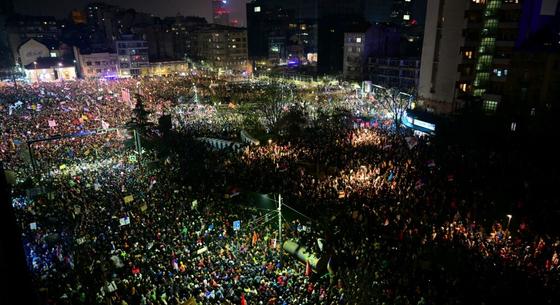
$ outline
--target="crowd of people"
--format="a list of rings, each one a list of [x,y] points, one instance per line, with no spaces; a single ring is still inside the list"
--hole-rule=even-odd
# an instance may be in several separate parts
[[[515,204],[502,203],[494,196],[488,176],[475,174],[493,168],[496,155],[467,154],[460,147],[437,147],[431,138],[415,137],[407,131],[395,129],[383,113],[366,123],[356,119],[350,128],[332,128],[343,132],[324,133],[316,115],[311,115],[301,138],[280,137],[240,151],[231,149],[211,150],[195,138],[212,137],[235,140],[244,126],[244,116],[236,111],[236,104],[259,104],[259,91],[247,92],[249,87],[271,85],[193,76],[100,82],[83,81],[0,87],[2,144],[0,153],[8,169],[23,177],[38,175],[34,185],[47,189],[41,194],[26,194],[22,183],[14,189],[14,207],[23,232],[26,254],[43,300],[53,304],[442,304],[493,304],[501,301],[506,286],[524,287],[510,296],[530,295],[535,304],[551,304],[558,300],[560,238],[533,230],[534,220],[525,214],[524,203],[531,186],[526,182]],[[174,123],[170,143],[157,142],[172,148],[166,157],[147,150],[139,163],[132,148],[124,145],[127,135],[118,130],[133,118],[134,92],[141,93],[154,123],[163,115],[171,115]],[[328,271],[318,265],[311,275],[305,263],[283,252],[273,213],[241,204],[237,193],[282,194],[287,205],[302,217],[287,218],[283,226],[283,240],[292,239],[328,261]],[[376,115],[375,98],[357,98],[349,88],[344,105],[353,116]],[[335,104],[320,88],[295,89],[294,105],[313,107],[314,103]],[[51,174],[47,176],[31,171],[30,154]],[[40,141],[28,148],[25,142],[59,135],[69,136],[51,141]],[[213,95],[225,97],[223,106],[212,104]],[[317,101],[301,102],[315,94]]]

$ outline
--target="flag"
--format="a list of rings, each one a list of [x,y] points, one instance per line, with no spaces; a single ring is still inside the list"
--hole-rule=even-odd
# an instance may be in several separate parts
[[[109,128],[109,124],[103,120],[101,121],[101,125],[103,129],[107,129]]]
[[[258,238],[258,234],[255,232],[254,231],[252,238],[252,245],[255,246],[257,242]]]
[[[414,137],[406,137],[405,139],[407,143],[409,149],[413,149],[418,143],[417,139]]]
[[[333,276],[334,274],[334,272],[331,265],[332,260],[332,256],[331,258],[330,256],[327,264],[327,269],[329,273],[329,275]]]
[[[389,182],[393,180],[394,176],[394,174],[392,170],[391,169],[389,176],[388,175],[388,180]]]
[[[57,125],[56,121],[54,120],[48,120],[48,126],[52,128],[52,127],[56,127]]]
[[[130,102],[130,91],[128,89],[124,88],[121,91],[122,100],[125,102]]]
[[[305,272],[305,276],[309,276],[307,277],[311,276],[312,270],[310,265],[309,260],[307,260],[306,265]]]

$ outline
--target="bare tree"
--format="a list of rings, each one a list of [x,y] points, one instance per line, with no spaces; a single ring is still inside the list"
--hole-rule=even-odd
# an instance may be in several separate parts
[[[389,88],[377,87],[375,90],[375,97],[377,102],[380,107],[389,113],[392,117],[394,121],[397,132],[400,128],[400,126],[402,117],[405,112],[410,106],[414,97],[410,94],[406,93],[394,88]]]
[[[279,84],[278,86],[273,86],[267,89],[263,94],[259,103],[258,107],[263,123],[267,130],[271,130],[275,128],[285,109],[289,101],[293,99],[293,89],[283,84]]]

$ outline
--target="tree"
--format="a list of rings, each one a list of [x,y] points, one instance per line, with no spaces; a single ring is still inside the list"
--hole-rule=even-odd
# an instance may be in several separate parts
[[[131,120],[128,125],[138,130],[142,134],[145,136],[152,124],[149,119],[150,112],[145,109],[144,104],[144,98],[141,94],[136,94],[136,104],[133,110],[133,115]]]
[[[258,105],[259,110],[263,124],[267,130],[267,131],[274,130],[283,112],[285,107],[290,99],[293,99],[293,93],[292,88],[287,86],[283,84],[279,84],[281,85],[268,87],[263,94],[262,98]]]
[[[306,112],[304,107],[298,105],[289,108],[287,112],[283,114],[278,122],[277,127],[285,131],[287,136],[292,140],[301,138],[305,127],[308,123],[308,116]]]
[[[388,112],[392,117],[394,121],[396,130],[399,131],[402,117],[405,112],[410,106],[412,102],[413,96],[407,93],[402,92],[395,88],[377,88],[375,91],[375,96],[377,101],[381,108]]]
[[[133,114],[131,119],[126,125],[129,130],[130,135],[133,139],[133,143],[138,153],[142,151],[141,143],[140,139],[147,136],[150,131],[152,124],[149,119],[150,112],[145,109],[144,104],[144,98],[140,94],[136,94],[136,105],[133,110]]]

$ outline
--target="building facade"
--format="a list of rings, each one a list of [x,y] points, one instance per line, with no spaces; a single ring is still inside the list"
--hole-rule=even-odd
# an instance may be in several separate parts
[[[118,57],[116,53],[103,52],[101,53],[78,54],[78,60],[80,73],[82,78],[87,79],[116,78],[117,77],[118,71]]]
[[[196,32],[194,38],[194,48],[193,48],[195,59],[204,61],[207,64],[214,68],[229,71],[246,71],[248,62],[247,43],[247,32],[245,28],[240,28],[216,25],[211,25],[206,28]]]
[[[76,65],[73,61],[52,57],[40,57],[34,62],[24,66],[24,70],[27,80],[32,83],[40,82],[71,81],[77,79]]]
[[[141,68],[145,67],[149,65],[149,52],[148,43],[144,40],[138,39],[130,35],[126,35],[121,39],[116,41],[116,48],[118,59],[118,68],[117,72],[119,77],[132,77],[141,75]]]
[[[540,112],[547,112],[554,107],[552,102],[558,80],[558,75],[554,67],[558,66],[558,53],[560,53],[560,9],[558,0],[473,0],[455,1],[429,0],[428,5],[428,13],[426,22],[419,87],[419,105],[435,112],[452,112],[466,108],[488,114],[500,113],[504,117],[521,117]]]
[[[397,88],[404,92],[414,92],[418,86],[420,71],[420,58],[414,58],[403,59],[399,58],[376,58],[370,57],[368,64],[368,75],[372,83],[386,87]]]
[[[365,66],[366,54],[365,46],[366,40],[366,34],[358,32],[359,33],[345,33],[344,40],[343,74],[344,78],[349,79],[356,80],[360,80],[363,78],[366,65]]]
[[[188,73],[189,69],[189,65],[184,61],[165,61],[163,62],[150,62],[148,66],[142,68],[142,75],[159,76],[165,76],[170,75],[183,74]]]
[[[503,91],[508,75],[511,71],[511,61],[519,31],[519,23],[521,12],[521,6],[518,0],[488,0],[486,1],[471,1],[465,13],[466,23],[464,31],[464,43],[460,53],[462,58],[459,70],[460,75],[456,87],[458,91],[456,97],[460,104],[465,104],[475,100],[482,103],[482,107],[485,112],[492,113],[496,111],[502,102]]]
[[[437,0],[429,0],[427,4],[427,11],[423,41],[420,76],[418,88],[418,105],[432,111],[446,113],[451,112],[458,108],[456,104],[457,82],[460,76],[458,68],[462,61],[461,49],[464,45],[463,31],[466,25],[465,14],[472,0],[457,0],[453,1]]]

